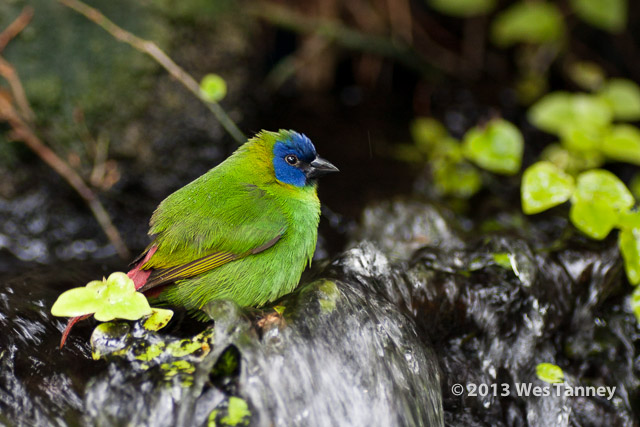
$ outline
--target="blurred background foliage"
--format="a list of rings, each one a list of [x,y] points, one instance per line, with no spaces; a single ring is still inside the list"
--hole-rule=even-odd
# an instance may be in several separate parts
[[[368,201],[412,192],[439,199],[464,212],[478,200],[486,201],[473,213],[491,218],[496,209],[520,209],[522,171],[539,160],[549,162],[573,178],[590,169],[606,167],[633,189],[639,187],[634,165],[640,157],[640,139],[635,125],[640,116],[640,61],[638,23],[640,6],[625,0],[508,1],[488,0],[314,0],[310,1],[148,0],[137,2],[95,0],[87,2],[120,26],[145,39],[152,40],[198,81],[212,73],[219,77],[206,83],[246,135],[263,128],[294,128],[310,135],[323,155],[342,167],[341,178],[321,185],[321,197],[329,208],[325,255],[342,247],[346,231]],[[34,8],[34,20],[1,54],[16,68],[36,115],[35,127],[41,138],[86,180],[99,195],[130,248],[144,248],[147,217],[160,200],[228,155],[237,146],[203,106],[149,57],[118,41],[98,26],[59,3],[46,0],[11,0],[0,3],[0,28],[5,28],[27,4]],[[11,225],[0,229],[3,251],[27,260],[45,261],[112,254],[73,193],[24,146],[12,141],[9,126],[0,127],[1,215],[6,215]],[[47,211],[44,227],[28,227],[37,219],[17,211],[29,196]],[[549,208],[575,194],[563,188],[561,194],[540,194],[553,202],[537,205]],[[92,243],[74,252],[63,248],[70,238]],[[37,241],[37,251],[21,250]]]

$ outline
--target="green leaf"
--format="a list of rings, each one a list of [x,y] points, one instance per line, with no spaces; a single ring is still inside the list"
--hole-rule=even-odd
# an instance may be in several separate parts
[[[432,162],[432,167],[434,183],[436,188],[440,194],[463,198],[468,198],[477,192],[482,187],[482,179],[477,169],[472,165],[464,161],[458,163],[445,160],[441,160]]]
[[[426,117],[418,117],[411,124],[411,134],[414,142],[417,147],[426,154],[428,154],[438,142],[439,140],[447,137],[448,133],[444,125],[434,118]]]
[[[476,15],[484,14],[492,10],[495,5],[495,0],[429,0],[429,4],[436,10],[444,14],[459,17],[468,17]]]
[[[572,151],[594,151],[599,150],[605,131],[602,127],[595,126],[589,123],[584,123],[579,125],[574,123],[570,123],[561,129],[561,142],[563,146]]]
[[[173,316],[173,311],[168,309],[151,308],[151,314],[144,322],[143,327],[148,330],[156,331],[161,329],[165,327],[169,322]]]
[[[492,39],[495,44],[506,47],[519,42],[538,44],[560,40],[565,30],[563,17],[558,7],[551,3],[522,1],[513,5],[497,15],[492,24],[491,31]]]
[[[638,322],[640,323],[640,286],[637,286],[633,292],[630,299],[630,304],[634,314],[635,315]]]
[[[640,165],[640,130],[634,126],[625,124],[612,127],[609,133],[605,135],[601,148],[602,153],[609,158],[618,161]]]
[[[522,135],[516,126],[505,120],[501,119],[495,119],[490,122],[484,128],[476,127],[467,132],[463,142],[465,156],[481,167],[492,172],[511,175],[515,174],[519,171],[521,164],[524,144]]]
[[[624,261],[625,270],[628,280],[632,285],[636,285],[640,284],[640,228],[629,228],[627,229],[621,229],[619,236],[619,245]]]
[[[98,320],[104,322],[116,319],[136,320],[146,315],[151,314],[151,309],[145,296],[140,293],[136,292],[125,299],[121,298],[112,301],[108,300],[99,307],[94,316]]]
[[[579,17],[584,21],[596,27],[612,32],[619,32],[625,28],[627,17],[627,0],[571,0],[571,6]]]
[[[95,318],[100,321],[108,321],[117,318],[132,320],[136,320],[145,315],[151,314],[151,310],[145,296],[135,290],[135,286],[133,282],[124,272],[115,272],[102,281],[91,281],[84,287],[71,289],[60,296],[52,308],[52,315],[72,317],[95,313]]]
[[[542,98],[531,107],[528,113],[529,121],[537,127],[547,132],[559,135],[568,126],[580,126],[586,123],[595,128],[604,128],[611,122],[613,114],[612,110],[608,103],[602,99],[593,95],[581,94],[572,94],[565,92],[554,92]]]
[[[492,256],[495,263],[501,267],[508,270],[512,270],[511,257],[510,253],[506,252],[501,252],[503,253],[493,253]]]
[[[201,80],[200,87],[201,94],[205,100],[212,102],[218,102],[222,100],[226,95],[227,91],[227,85],[225,80],[220,76],[216,74],[208,74]]]
[[[605,238],[611,231],[618,221],[618,213],[614,210],[605,206],[591,203],[578,202],[574,202],[571,207],[570,212],[570,218],[575,227],[591,238],[601,240]]]
[[[620,214],[629,210],[635,201],[628,189],[615,175],[608,171],[596,169],[580,174],[577,179],[577,185],[572,197],[572,205],[569,217],[575,226],[590,237],[597,239],[604,239],[618,222]]]
[[[560,383],[564,382],[564,374],[562,370],[559,366],[549,363],[541,363],[536,366],[536,374],[539,379],[545,382],[550,383]]]
[[[533,214],[541,212],[565,202],[570,199],[574,189],[574,179],[552,163],[544,161],[538,162],[526,169],[523,175],[521,188],[522,204],[524,213],[529,214]]]
[[[113,304],[119,301],[125,300],[136,292],[134,282],[125,273],[119,272],[114,272],[106,279],[106,289],[104,290],[103,297]]]
[[[615,119],[626,121],[635,121],[640,120],[640,87],[633,81],[626,79],[610,79],[598,93],[611,107],[613,111]]]
[[[80,287],[68,290],[60,295],[52,307],[51,311],[52,315],[60,317],[72,317],[81,316],[94,313],[99,307],[101,301],[98,295],[94,289],[90,289],[86,287]]]
[[[577,187],[574,193],[574,201],[587,202],[601,204],[612,208],[618,211],[627,211],[635,202],[633,197],[623,182],[611,172],[601,169],[595,169],[580,174],[577,179]]]

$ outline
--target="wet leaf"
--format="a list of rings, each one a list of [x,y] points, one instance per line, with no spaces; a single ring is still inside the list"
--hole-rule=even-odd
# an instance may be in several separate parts
[[[444,14],[460,17],[467,17],[486,13],[492,10],[495,5],[495,0],[429,0],[429,4],[436,10]]]
[[[590,237],[597,239],[603,239],[618,222],[620,213],[628,211],[635,202],[633,197],[622,181],[609,171],[598,169],[582,173],[578,176],[576,188],[572,197],[572,205],[569,217],[575,226]]]
[[[640,165],[640,129],[630,125],[624,124],[612,127],[609,133],[605,135],[601,150],[606,157],[618,161]]]
[[[488,123],[484,128],[476,127],[471,129],[464,137],[464,152],[467,157],[479,166],[492,172],[511,175],[517,173],[520,169],[524,144],[522,135],[516,126],[505,120],[501,119],[495,119]]]
[[[511,257],[509,253],[508,252],[504,252],[502,253],[493,253],[492,256],[493,259],[496,264],[503,268],[512,271]]]
[[[521,192],[523,211],[527,214],[533,214],[541,212],[565,202],[570,199],[574,189],[574,179],[552,163],[544,161],[531,165],[523,174]]]
[[[161,329],[165,327],[169,322],[173,316],[173,311],[168,309],[151,308],[151,314],[144,322],[143,327],[148,330],[156,331]]]
[[[108,321],[117,318],[132,320],[136,320],[151,313],[151,310],[145,296],[135,290],[134,282],[123,272],[114,272],[106,280],[89,282],[85,287],[75,288],[62,293],[52,308],[52,315],[71,317],[86,315],[94,313],[95,318],[100,321]]]
[[[554,384],[555,383],[560,383],[564,382],[564,374],[562,370],[559,366],[549,363],[541,363],[536,366],[536,374],[539,379],[545,382]]]
[[[94,313],[98,309],[101,302],[100,299],[95,291],[86,287],[80,287],[71,289],[61,294],[52,307],[51,312],[54,316],[65,317],[75,317]]]
[[[572,125],[579,126],[586,123],[593,127],[600,128],[606,127],[612,120],[613,113],[609,104],[597,96],[584,94],[573,94],[565,92],[554,92],[544,97],[534,104],[529,110],[528,115],[529,121],[537,127],[547,132],[560,135],[563,129]]]
[[[496,16],[492,24],[491,31],[492,39],[495,44],[502,46],[509,46],[516,43],[528,43],[537,44],[556,41],[562,37],[565,29],[563,16],[557,6],[551,3],[522,1],[511,6]]]
[[[116,319],[136,320],[151,313],[151,309],[145,296],[138,292],[134,292],[133,294],[125,296],[119,294],[117,299],[107,300],[105,305],[104,301],[95,313],[94,317],[98,320],[104,322]]]
[[[620,230],[619,239],[619,245],[624,261],[625,270],[628,280],[632,285],[636,285],[640,284],[640,228],[629,228]]]
[[[584,21],[596,27],[612,32],[618,32],[625,28],[627,17],[627,0],[571,0],[571,6],[578,16]]]
[[[225,80],[220,76],[216,74],[208,74],[201,80],[200,87],[201,94],[207,101],[214,102],[218,102],[222,100],[226,95],[227,91],[227,85]]]
[[[611,106],[615,119],[626,121],[635,121],[640,120],[640,87],[633,81],[626,79],[610,79],[604,86],[598,94]]]

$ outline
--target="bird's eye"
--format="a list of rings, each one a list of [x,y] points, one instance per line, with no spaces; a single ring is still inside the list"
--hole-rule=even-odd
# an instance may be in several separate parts
[[[296,165],[298,162],[298,158],[294,155],[288,155],[285,157],[285,161],[290,165]]]

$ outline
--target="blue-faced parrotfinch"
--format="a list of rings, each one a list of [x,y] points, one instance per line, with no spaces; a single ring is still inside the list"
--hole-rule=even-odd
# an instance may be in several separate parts
[[[149,232],[154,240],[133,263],[129,275],[139,292],[152,293],[160,300],[172,305],[181,306],[194,313],[214,299],[229,299],[241,306],[261,306],[293,290],[299,282],[302,272],[311,261],[316,246],[320,209],[316,188],[316,178],[339,170],[334,165],[319,157],[313,144],[305,135],[293,131],[281,130],[277,132],[262,131],[245,143],[223,162],[163,200],[152,215]],[[63,344],[70,328],[81,318],[72,318],[63,335]]]

